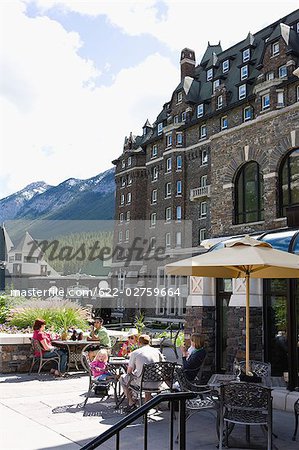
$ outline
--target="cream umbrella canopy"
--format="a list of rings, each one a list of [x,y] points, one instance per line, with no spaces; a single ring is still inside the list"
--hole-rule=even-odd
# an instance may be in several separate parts
[[[249,353],[250,335],[249,331],[250,319],[250,278],[299,278],[299,256],[282,251],[273,249],[271,245],[265,242],[247,236],[232,242],[228,242],[224,244],[224,248],[172,263],[165,266],[166,273],[170,275],[177,275],[222,278],[246,278],[246,373],[250,371],[249,362]]]

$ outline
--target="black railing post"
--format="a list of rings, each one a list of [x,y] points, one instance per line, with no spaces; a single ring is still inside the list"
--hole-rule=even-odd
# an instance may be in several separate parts
[[[172,450],[173,450],[173,435],[174,425],[173,427],[174,419],[174,403],[172,399],[169,403],[170,403],[170,424],[169,439],[170,437],[169,444],[169,449]]]
[[[120,446],[120,433],[118,432],[116,432],[116,450],[119,450]]]
[[[186,446],[186,408],[185,399],[180,399],[179,414],[179,450],[185,450]]]
[[[148,416],[146,412],[144,415],[144,450],[147,450],[148,442]]]

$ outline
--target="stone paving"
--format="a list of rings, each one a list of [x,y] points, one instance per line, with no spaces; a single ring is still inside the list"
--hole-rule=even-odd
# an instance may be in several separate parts
[[[0,375],[0,447],[4,450],[38,450],[72,450],[79,449],[91,439],[98,435],[122,418],[121,411],[115,410],[114,406],[113,397],[103,402],[98,398],[91,398],[84,411],[82,407],[88,383],[88,377],[77,374],[64,379],[56,379],[47,374],[35,375],[23,375]],[[217,439],[215,428],[215,418],[211,412],[206,411],[194,415],[187,423],[187,446],[188,450],[200,449],[205,450],[216,449]],[[151,416],[149,426],[149,450],[162,450],[168,448],[168,435],[169,413],[167,405],[161,405],[162,410],[155,413]],[[279,437],[274,443],[277,449],[286,450],[298,449],[298,444],[291,441],[294,425],[294,418],[291,412],[274,411],[274,429]],[[121,433],[122,449],[143,449],[142,433],[143,421],[139,420],[134,424],[128,427]],[[252,430],[252,441],[258,449],[265,448],[265,437],[259,426]],[[231,439],[231,445],[244,445],[245,430],[241,427],[236,427]],[[110,440],[100,448],[106,450],[115,448],[114,442]],[[176,443],[174,449],[179,448]]]

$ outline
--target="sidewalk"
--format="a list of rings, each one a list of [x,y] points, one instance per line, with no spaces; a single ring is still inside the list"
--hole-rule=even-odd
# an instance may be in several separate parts
[[[123,417],[120,412],[115,410],[112,398],[104,402],[100,402],[98,397],[90,399],[84,412],[81,407],[88,384],[88,377],[76,375],[65,379],[56,379],[47,374],[27,376],[29,375],[0,375],[0,447],[4,450],[73,450],[80,449],[84,444],[104,431]],[[217,438],[215,427],[215,419],[211,411],[194,414],[187,423],[187,449],[216,450]],[[274,432],[278,435],[278,439],[274,439],[274,444],[278,450],[298,450],[298,443],[291,440],[294,428],[294,415],[288,412],[274,410]],[[168,441],[169,412],[166,405],[162,405],[163,410],[151,416],[149,427],[149,450],[163,450],[169,448]],[[121,433],[121,449],[143,449],[143,426],[140,419]],[[252,443],[260,450],[265,447],[265,436],[259,427],[252,427]],[[231,445],[245,445],[245,429],[239,426],[235,428],[230,441]],[[114,440],[111,440],[99,448],[106,450],[115,448]],[[174,450],[178,449],[178,445],[174,444]],[[177,423],[175,422],[175,434]]]

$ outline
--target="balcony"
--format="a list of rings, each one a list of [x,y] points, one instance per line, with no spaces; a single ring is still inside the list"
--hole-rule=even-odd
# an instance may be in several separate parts
[[[210,185],[205,185],[207,186],[203,186],[193,189],[190,190],[190,200],[193,201],[205,197],[209,197],[210,195]]]

